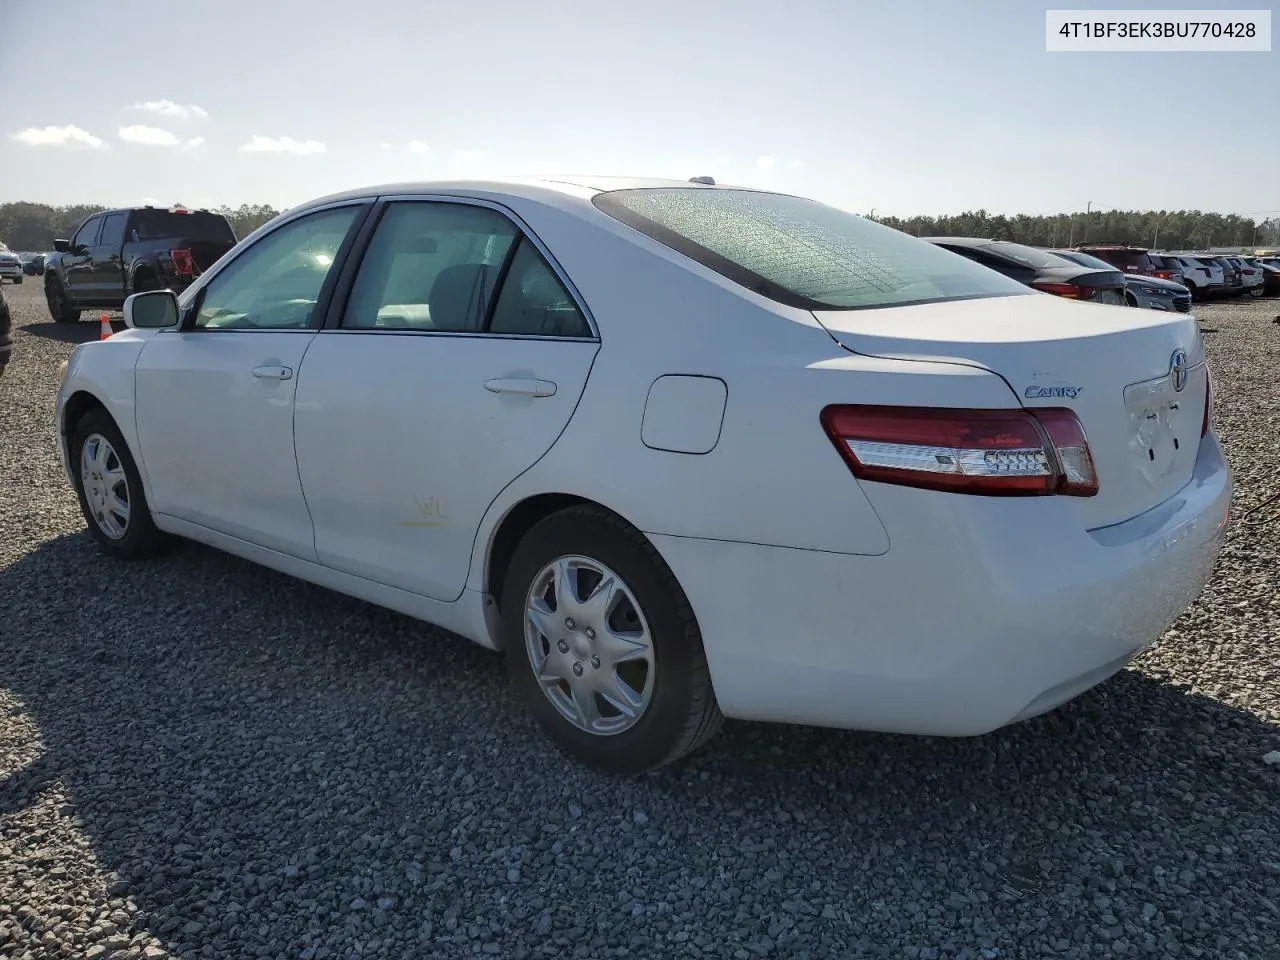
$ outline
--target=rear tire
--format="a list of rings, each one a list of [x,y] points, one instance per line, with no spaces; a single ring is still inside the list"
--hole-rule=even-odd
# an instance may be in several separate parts
[[[21,285],[24,279],[21,275],[13,280],[15,285]]]
[[[1251,287],[1249,291],[1251,296],[1255,298],[1262,298],[1264,291],[1263,285],[1256,285]]]
[[[533,527],[518,544],[504,580],[501,608],[509,674],[535,720],[561,749],[586,764],[612,773],[636,774],[661,767],[701,747],[722,725],[698,625],[685,593],[652,544],[627,522],[597,506],[574,506],[551,515]]]
[[[73,307],[68,300],[64,289],[60,281],[55,277],[50,277],[45,284],[46,301],[50,314],[56,323],[69,324],[79,322],[82,311]]]
[[[150,274],[142,273],[134,278],[132,285],[132,293],[138,293],[159,290],[159,284]]]
[[[118,559],[139,560],[158,554],[166,544],[166,536],[155,527],[146,499],[137,466],[116,424],[104,410],[94,409],[83,415],[76,425],[69,448],[71,469],[79,501],[91,535],[103,552]]]

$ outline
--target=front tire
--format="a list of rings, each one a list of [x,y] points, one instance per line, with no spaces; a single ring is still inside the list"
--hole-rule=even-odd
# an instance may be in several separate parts
[[[13,280],[15,285],[21,285],[24,279],[21,275]]]
[[[559,511],[532,527],[517,547],[505,577],[502,595],[503,627],[509,673],[535,720],[561,749],[588,765],[614,773],[637,774],[666,765],[697,749],[717,731],[724,720],[716,701],[699,629],[687,596],[652,544],[636,529],[600,507],[580,506]]]
[[[1249,291],[1251,296],[1255,298],[1262,298],[1264,291],[1263,285],[1256,285],[1251,287]]]
[[[56,323],[66,324],[77,323],[80,319],[81,311],[75,308],[68,300],[64,289],[60,281],[55,278],[50,278],[45,284],[46,301],[50,313]]]
[[[155,555],[164,545],[164,536],[155,526],[149,510],[136,464],[117,426],[105,411],[97,409],[85,414],[76,425],[70,448],[70,457],[77,495],[91,535],[104,553],[120,559],[135,560]]]

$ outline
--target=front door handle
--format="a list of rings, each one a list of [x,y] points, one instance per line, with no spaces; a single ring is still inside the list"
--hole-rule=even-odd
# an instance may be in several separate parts
[[[257,366],[253,371],[254,377],[261,379],[288,380],[292,378],[293,374],[292,368],[283,365],[275,364]]]
[[[534,397],[547,397],[555,395],[557,388],[557,384],[551,381],[529,378],[508,378],[506,379],[490,379],[485,384],[485,388],[491,392],[515,394]]]

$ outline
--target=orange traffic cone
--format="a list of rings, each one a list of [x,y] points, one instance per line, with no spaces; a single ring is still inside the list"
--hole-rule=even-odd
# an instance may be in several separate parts
[[[113,335],[113,329],[107,313],[102,313],[100,319],[100,331],[99,340],[104,340]]]

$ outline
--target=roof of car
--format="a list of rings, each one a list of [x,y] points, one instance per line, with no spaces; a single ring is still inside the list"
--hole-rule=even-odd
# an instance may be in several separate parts
[[[342,201],[382,196],[439,194],[465,196],[501,195],[548,201],[560,200],[567,203],[588,200],[596,194],[615,190],[634,189],[676,188],[706,190],[735,189],[753,189],[722,184],[709,185],[674,179],[606,176],[560,176],[518,177],[488,179],[402,182],[370,185],[316,198],[293,208],[300,210]]]

